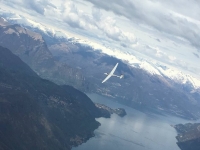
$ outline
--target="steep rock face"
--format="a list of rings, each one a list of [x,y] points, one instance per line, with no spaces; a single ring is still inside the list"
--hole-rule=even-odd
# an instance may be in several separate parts
[[[71,68],[70,66],[58,62],[54,59],[45,42],[41,35],[37,33],[31,31],[18,25],[8,25],[4,23],[0,23],[0,45],[9,49],[16,55],[18,56],[36,72],[37,74],[43,78],[48,79],[58,84],[65,84],[72,85],[82,90],[87,89],[87,84],[89,83],[86,83],[85,79],[79,70]]]
[[[78,145],[84,142],[92,136],[93,136],[93,132],[99,125],[99,123],[95,121],[95,117],[100,116],[98,110],[88,97],[82,93],[69,86],[59,86],[49,81],[42,79],[17,57],[14,55],[7,49],[0,47],[0,149],[10,150],[14,149],[18,150],[27,149],[33,150],[40,149],[46,149],[50,150],[59,149],[64,150],[71,149],[72,146]]]

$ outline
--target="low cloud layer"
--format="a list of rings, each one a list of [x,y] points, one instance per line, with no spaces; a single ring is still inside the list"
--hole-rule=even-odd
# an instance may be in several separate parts
[[[129,33],[124,31],[117,26],[117,23],[115,19],[109,16],[106,16],[106,17],[102,15],[101,10],[95,7],[92,8],[90,14],[88,14],[77,8],[76,3],[71,0],[61,0],[61,7],[57,9],[57,13],[55,10],[56,10],[56,6],[51,3],[50,1],[46,0],[33,0],[29,1],[25,0],[9,0],[4,2],[10,2],[16,5],[20,5],[21,7],[26,8],[29,10],[32,10],[46,17],[57,17],[62,20],[66,23],[73,28],[77,28],[94,33],[105,36],[110,39],[116,41],[117,41],[124,45],[131,44],[135,43],[136,39],[133,33]],[[62,12],[59,14],[60,10]]]
[[[146,25],[151,27],[161,32],[175,36],[181,37],[187,40],[194,46],[198,49],[200,49],[200,20],[198,20],[200,15],[200,1],[192,0],[191,1],[185,0],[179,0],[175,1],[171,0],[167,1],[157,0],[143,0],[145,1],[137,0],[122,0],[118,1],[114,0],[105,1],[93,0],[84,0],[93,3],[97,7],[106,10],[111,11],[116,14],[123,16],[131,20],[132,22]]]
[[[63,20],[67,23],[72,27],[76,28],[80,28],[86,30],[93,31],[97,31],[95,32],[101,31],[101,33],[105,35],[109,38],[115,41],[118,41],[130,43],[135,43],[135,39],[136,40],[133,34],[126,32],[119,28],[115,19],[111,17],[107,16],[108,17],[104,17],[101,12],[100,9],[93,7],[92,11],[90,15],[87,14],[82,11],[78,10],[76,6],[72,1],[69,1],[65,3],[63,9]]]
[[[1,0],[3,1],[12,3],[16,5],[21,6],[30,10],[33,10],[37,12],[38,13],[43,15],[45,11],[45,8],[49,7],[54,8],[56,7],[52,4],[52,3],[47,0]]]

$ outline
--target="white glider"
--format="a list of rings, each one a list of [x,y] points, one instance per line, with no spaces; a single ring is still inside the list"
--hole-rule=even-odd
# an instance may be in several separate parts
[[[123,79],[123,75],[119,76],[114,74],[115,71],[118,65],[118,62],[109,74],[107,73],[103,73],[108,76],[102,81],[102,83],[106,82],[109,78],[113,76],[118,77],[121,79],[122,77]]]

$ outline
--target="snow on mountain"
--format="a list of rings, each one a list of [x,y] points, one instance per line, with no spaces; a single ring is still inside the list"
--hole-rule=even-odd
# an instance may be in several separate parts
[[[179,83],[185,84],[189,83],[189,84],[193,85],[193,88],[196,89],[200,88],[200,80],[199,80],[196,78],[188,74],[185,74],[181,71],[170,68],[165,69],[158,67],[158,68],[162,73],[164,76],[168,77],[173,80]]]
[[[144,70],[153,75],[158,75],[169,78],[180,84],[188,84],[192,85],[194,89],[196,89],[200,88],[200,79],[198,79],[194,77],[193,76],[183,72],[176,68],[174,68],[168,65],[164,65],[159,63],[160,62],[152,62],[154,61],[147,59],[149,58],[144,58],[140,56],[137,56],[127,51],[121,51],[118,49],[111,47],[106,46],[101,43],[96,42],[98,41],[93,41],[84,37],[74,37],[72,33],[70,36],[69,32],[57,28],[46,24],[42,24],[32,20],[19,15],[13,15],[11,16],[7,16],[6,20],[10,21],[8,22],[21,24],[22,26],[41,30],[44,33],[50,36],[54,37],[58,37],[69,39],[69,38],[74,39],[69,42],[76,43],[80,43],[80,44],[92,47],[95,50],[101,51],[101,52],[117,58],[122,60],[128,63],[130,66],[140,68]]]
[[[54,29],[50,28],[49,28],[46,26],[40,23],[38,23],[30,19],[28,19],[22,16],[16,14],[16,15],[11,16],[11,17],[6,18],[9,22],[14,23],[16,23],[26,27],[29,27],[38,29],[47,34],[49,32],[53,34],[54,36],[55,32]]]
[[[157,75],[161,75],[159,71],[156,69],[158,68],[156,68],[149,63],[144,61],[145,62],[141,62],[140,67],[140,68],[145,70],[149,72],[150,74],[155,75],[156,74]]]

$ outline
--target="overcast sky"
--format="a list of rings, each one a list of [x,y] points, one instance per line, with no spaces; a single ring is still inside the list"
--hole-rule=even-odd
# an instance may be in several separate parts
[[[42,20],[51,20],[53,25],[56,19],[60,22],[60,26],[65,27],[65,30],[69,30],[84,37],[84,36],[92,40],[97,41],[103,45],[120,51],[125,52],[142,57],[149,58],[195,74],[196,76],[200,76],[200,6],[200,1],[196,0],[127,0],[0,0],[1,3],[11,8],[12,12],[22,13],[26,13],[32,16],[36,16]]]

